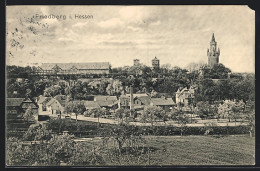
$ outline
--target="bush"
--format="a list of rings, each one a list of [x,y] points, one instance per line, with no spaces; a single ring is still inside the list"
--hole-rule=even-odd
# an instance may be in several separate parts
[[[208,126],[196,127],[190,127],[184,126],[183,128],[179,127],[167,126],[156,126],[152,129],[151,127],[136,127],[139,129],[135,130],[139,132],[139,134],[148,135],[164,136],[181,135],[181,130],[183,133],[183,135],[204,135],[207,129],[208,130],[209,129]],[[231,126],[233,127],[227,126],[220,127],[218,126],[213,126],[209,128],[211,128],[211,131],[208,133],[211,135],[224,135],[243,134],[248,134],[250,128],[247,126]]]

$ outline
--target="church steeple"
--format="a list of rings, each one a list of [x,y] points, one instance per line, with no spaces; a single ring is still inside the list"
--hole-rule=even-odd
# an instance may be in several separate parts
[[[215,42],[215,40],[214,33],[213,33],[211,42]]]
[[[208,63],[208,64],[210,67],[211,68],[216,64],[220,63],[219,62],[219,58],[220,52],[219,47],[217,50],[217,42],[215,40],[214,34],[213,32],[212,38],[210,44],[210,49],[207,49]]]

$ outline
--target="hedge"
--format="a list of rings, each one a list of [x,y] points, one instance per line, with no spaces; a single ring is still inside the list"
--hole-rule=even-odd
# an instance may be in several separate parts
[[[182,127],[164,126],[166,127],[156,126],[158,127],[153,127],[153,129],[150,127],[140,127],[139,129],[140,133],[144,134],[145,135],[155,135],[159,136],[159,135],[163,136],[176,135],[181,135],[181,131],[183,135],[204,135],[207,130],[209,130],[209,134],[212,135],[227,135],[244,134],[248,134],[250,129],[250,127],[248,126],[223,126],[205,127],[207,126],[199,127]]]

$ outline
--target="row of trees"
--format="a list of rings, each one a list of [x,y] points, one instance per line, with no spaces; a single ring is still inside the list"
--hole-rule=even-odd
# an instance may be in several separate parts
[[[44,79],[33,77],[22,82],[18,82],[14,79],[8,79],[7,86],[7,91],[8,97],[24,97],[27,95],[34,97],[44,94],[46,96],[54,96],[58,94],[63,94],[68,96],[75,100],[87,100],[89,95],[114,95],[118,96],[123,93],[129,93],[129,86],[132,85],[134,89],[134,92],[141,93],[149,93],[154,94],[163,93],[166,95],[175,99],[175,92],[182,87],[189,87],[192,85],[196,88],[195,95],[195,103],[202,101],[208,101],[212,103],[219,100],[233,99],[246,101],[249,100],[254,100],[255,88],[255,78],[254,74],[233,74],[232,78],[226,80],[227,74],[231,71],[221,64],[214,66],[213,70],[206,70],[202,78],[198,70],[194,70],[189,72],[187,70],[176,67],[172,68],[167,67],[159,69],[159,71],[155,71],[145,66],[136,66],[125,68],[116,68],[112,70],[113,74],[118,73],[118,75],[111,75],[110,79],[102,78],[98,80],[93,79],[77,80],[60,80]],[[215,81],[211,79],[216,77],[216,73],[221,80]],[[142,74],[137,75],[133,73],[140,70]]]
[[[208,101],[212,104],[214,101],[227,100],[225,99],[234,100],[242,100],[245,102],[249,100],[254,101],[255,99],[255,78],[253,74],[248,74],[248,75],[231,79],[223,80],[218,80],[214,82],[212,79],[208,79],[198,80],[196,83],[195,99],[195,103],[201,101]]]

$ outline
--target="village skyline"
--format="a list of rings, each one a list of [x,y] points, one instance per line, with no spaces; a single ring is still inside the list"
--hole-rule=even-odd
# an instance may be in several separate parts
[[[16,10],[17,6],[7,7],[7,33],[12,31],[18,26],[22,27],[19,21],[25,17],[32,17],[37,14],[42,15],[55,15],[62,16],[66,15],[66,20],[62,17],[59,19],[37,19],[48,24],[48,30],[41,30],[37,36],[31,36],[28,32],[24,31],[23,42],[24,48],[17,50],[7,47],[6,64],[24,66],[30,63],[70,63],[109,62],[112,67],[132,66],[134,59],[139,59],[144,65],[151,66],[151,60],[156,56],[160,61],[160,65],[169,64],[173,67],[176,66],[184,68],[191,63],[207,63],[207,51],[213,33],[215,34],[217,45],[221,50],[219,61],[234,72],[255,72],[254,27],[254,12],[246,6],[170,6],[87,6],[80,7],[78,6],[73,7],[59,6],[40,6],[22,7],[29,10]],[[68,16],[85,15],[94,16],[87,19],[70,19]],[[7,42],[11,39],[11,34],[7,34]],[[12,57],[7,53],[11,49],[12,51]]]
[[[144,167],[185,166],[254,166],[256,162],[255,151],[255,13],[247,6],[224,5],[212,6],[207,5],[201,6],[171,6],[150,5],[152,6],[6,6],[6,74],[5,89],[5,167],[48,167],[52,166],[89,167],[140,166]]]

